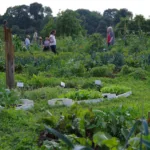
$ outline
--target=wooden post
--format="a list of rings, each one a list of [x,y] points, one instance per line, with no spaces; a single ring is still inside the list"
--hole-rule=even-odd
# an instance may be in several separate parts
[[[150,112],[148,112],[148,121],[147,119],[149,125],[150,123]]]
[[[12,42],[12,37],[11,30],[6,27],[6,25],[4,25],[4,30],[5,46],[5,54],[6,70],[6,84],[7,88],[11,89],[14,88],[14,48]]]

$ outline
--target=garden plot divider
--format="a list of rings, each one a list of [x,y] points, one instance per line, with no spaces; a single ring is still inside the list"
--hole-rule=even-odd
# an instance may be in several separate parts
[[[7,28],[5,24],[4,26],[4,32],[5,48],[5,53],[6,69],[6,86],[10,89],[14,88],[14,47],[12,43],[12,38],[11,29]]]

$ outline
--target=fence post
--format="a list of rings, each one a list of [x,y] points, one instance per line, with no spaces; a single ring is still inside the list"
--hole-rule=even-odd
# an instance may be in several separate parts
[[[6,84],[7,88],[11,89],[14,88],[14,48],[12,42],[12,37],[11,30],[6,27],[6,24],[4,24],[4,31],[5,47],[5,54],[6,70]]]

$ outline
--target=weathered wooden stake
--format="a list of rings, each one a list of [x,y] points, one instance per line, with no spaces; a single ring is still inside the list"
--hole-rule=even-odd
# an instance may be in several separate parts
[[[150,124],[150,112],[148,112],[148,124]]]
[[[7,88],[11,89],[14,88],[14,48],[12,42],[12,37],[11,30],[6,27],[6,25],[4,25],[4,30],[5,46],[5,54],[6,70],[6,84]]]

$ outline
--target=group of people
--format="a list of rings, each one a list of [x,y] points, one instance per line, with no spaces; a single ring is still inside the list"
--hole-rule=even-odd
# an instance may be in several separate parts
[[[38,35],[36,31],[34,32],[33,37],[33,42],[35,42],[40,46],[42,46],[44,52],[45,51],[49,51],[51,49],[53,53],[57,54],[55,53],[57,53],[56,50],[56,40],[55,36],[56,34],[56,30],[52,30],[50,34],[50,36],[45,38],[44,42],[43,43],[42,37],[38,37]],[[31,36],[27,35],[25,41],[25,45],[27,50],[29,50],[30,44],[31,44],[30,41],[30,37]]]
[[[56,34],[56,30],[52,30],[50,34],[50,36],[45,38],[44,42],[43,43],[42,37],[39,37],[38,39],[38,35],[36,31],[34,33],[33,37],[33,41],[39,43],[37,44],[42,45],[43,49],[43,51],[49,51],[51,49],[53,53],[57,54],[55,53],[57,53],[56,50],[56,40],[55,36]],[[107,28],[107,43],[108,47],[114,44],[115,38],[113,30],[113,29],[111,26]],[[25,45],[28,50],[30,46],[30,37],[28,34],[25,40]]]

